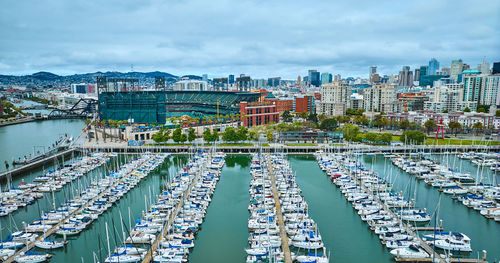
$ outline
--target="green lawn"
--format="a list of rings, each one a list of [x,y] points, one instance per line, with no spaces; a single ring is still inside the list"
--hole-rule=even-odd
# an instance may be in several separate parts
[[[147,146],[163,146],[167,147],[180,146],[193,146],[193,144],[188,143],[184,144],[180,143],[165,143],[163,144],[144,144]]]
[[[219,143],[221,144],[217,144],[217,146],[232,147],[243,147],[254,146],[254,144],[250,143]]]
[[[427,138],[426,140],[426,144],[429,145],[480,145],[500,145],[500,141],[488,141],[476,140],[458,139],[448,138],[442,139],[438,139],[436,143],[435,138]]]
[[[426,140],[426,145],[479,145],[494,145],[492,146],[500,145],[500,141],[490,141],[474,140],[460,139],[452,138],[438,139],[437,144],[435,138],[429,138],[429,136]],[[392,136],[392,141],[400,141],[400,136]]]

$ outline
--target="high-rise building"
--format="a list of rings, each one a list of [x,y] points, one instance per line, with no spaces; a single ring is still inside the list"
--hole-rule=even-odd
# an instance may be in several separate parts
[[[495,62],[493,63],[492,74],[500,74],[500,62]]]
[[[436,73],[439,69],[439,62],[434,58],[432,58],[429,62],[428,66],[428,70],[425,75],[436,75]]]
[[[428,110],[438,112],[442,112],[446,110],[451,112],[454,111],[463,111],[467,107],[471,109],[477,109],[477,102],[463,101],[463,97],[464,89],[462,83],[458,84],[447,84],[442,86],[438,86],[431,90],[429,94],[428,93],[429,100],[424,102],[424,110]]]
[[[345,114],[346,110],[349,106],[351,93],[351,87],[341,82],[332,82],[321,86],[321,101],[317,103],[316,108],[316,112],[318,115],[323,114],[330,116],[339,116]]]
[[[321,85],[328,84],[326,83],[331,83],[332,81],[332,74],[327,72],[323,72],[325,73],[321,73]]]
[[[458,81],[458,76],[462,73],[464,65],[463,61],[460,59],[456,60],[453,60],[451,64],[450,75],[450,77],[456,81]]]
[[[316,70],[309,70],[308,73],[308,78],[310,85],[318,87],[320,86],[320,73]]]
[[[371,87],[363,90],[364,109],[367,111],[383,111],[387,112],[392,111],[388,107],[397,100],[397,87],[387,83],[382,84],[378,84]]]
[[[489,74],[491,73],[490,64],[483,60],[484,61],[480,64],[478,64],[478,67],[477,67],[479,71],[483,74]]]
[[[369,77],[371,80],[371,76],[376,73],[377,73],[377,66],[371,66],[369,70]]]
[[[235,76],[231,74],[228,76],[228,80],[229,84],[234,84],[235,80]]]
[[[415,81],[419,81],[420,79],[420,68],[416,68],[414,71],[414,79]]]
[[[278,87],[280,85],[281,77],[276,77],[272,78],[268,78],[267,82],[267,86],[272,87]]]
[[[371,75],[370,79],[370,83],[380,83],[382,79],[381,78],[379,74],[377,73],[375,73]]]
[[[399,80],[398,84],[399,86],[410,87],[413,85],[413,72],[411,71],[409,66],[403,66],[402,71],[399,72]]]
[[[339,74],[335,74],[334,77],[334,81],[340,81],[341,79],[341,75]]]
[[[202,76],[202,80],[204,81],[208,81],[208,75],[207,74],[203,74]]]
[[[428,74],[428,66],[420,66],[419,75],[420,73],[419,78],[419,82],[422,77],[423,76],[429,75]]]

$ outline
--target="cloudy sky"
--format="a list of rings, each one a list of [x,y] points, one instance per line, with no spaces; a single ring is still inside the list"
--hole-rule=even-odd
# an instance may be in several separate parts
[[[427,63],[431,57],[436,57],[443,67],[449,65],[452,59],[460,58],[474,67],[485,58],[489,63],[500,60],[500,0],[480,0],[470,1],[456,0],[384,1],[362,0],[321,1],[263,0],[42,0],[2,0],[0,11],[0,74],[30,74],[42,70],[62,74],[102,71],[130,71],[132,63],[135,71],[163,71],[178,75],[207,73],[211,77],[245,73],[257,78],[280,76],[290,79],[307,74],[307,69],[316,69],[337,74],[366,77],[369,66],[376,65],[382,74],[397,73],[403,65],[418,66]]]

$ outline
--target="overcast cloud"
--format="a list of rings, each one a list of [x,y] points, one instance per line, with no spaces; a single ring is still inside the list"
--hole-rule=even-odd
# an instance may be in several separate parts
[[[487,62],[500,61],[500,0],[452,1],[435,0],[401,1],[348,0],[344,1],[236,0],[67,0],[2,0],[0,11],[0,74],[30,74],[42,70],[62,74],[102,71],[129,71],[132,63],[135,71],[163,71],[178,75],[207,73],[212,77],[245,73],[257,78],[280,76],[290,79],[306,74],[307,69],[316,69],[337,74],[367,77],[369,66],[376,65],[382,74],[397,73],[403,65],[417,66],[426,64],[431,57],[436,57],[444,67],[454,59],[460,58],[474,67],[486,57]]]

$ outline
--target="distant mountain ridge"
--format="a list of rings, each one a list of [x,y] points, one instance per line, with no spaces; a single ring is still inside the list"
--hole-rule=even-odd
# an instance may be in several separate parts
[[[157,71],[149,72],[121,72],[113,71],[76,74],[62,76],[49,72],[41,71],[30,75],[17,76],[11,75],[0,75],[0,84],[9,85],[57,85],[64,85],[66,86],[73,83],[95,83],[98,76],[105,76],[111,78],[138,78],[140,83],[149,83],[154,82],[154,78],[158,76],[164,76],[166,82],[172,82],[177,81],[179,77],[169,73]]]

